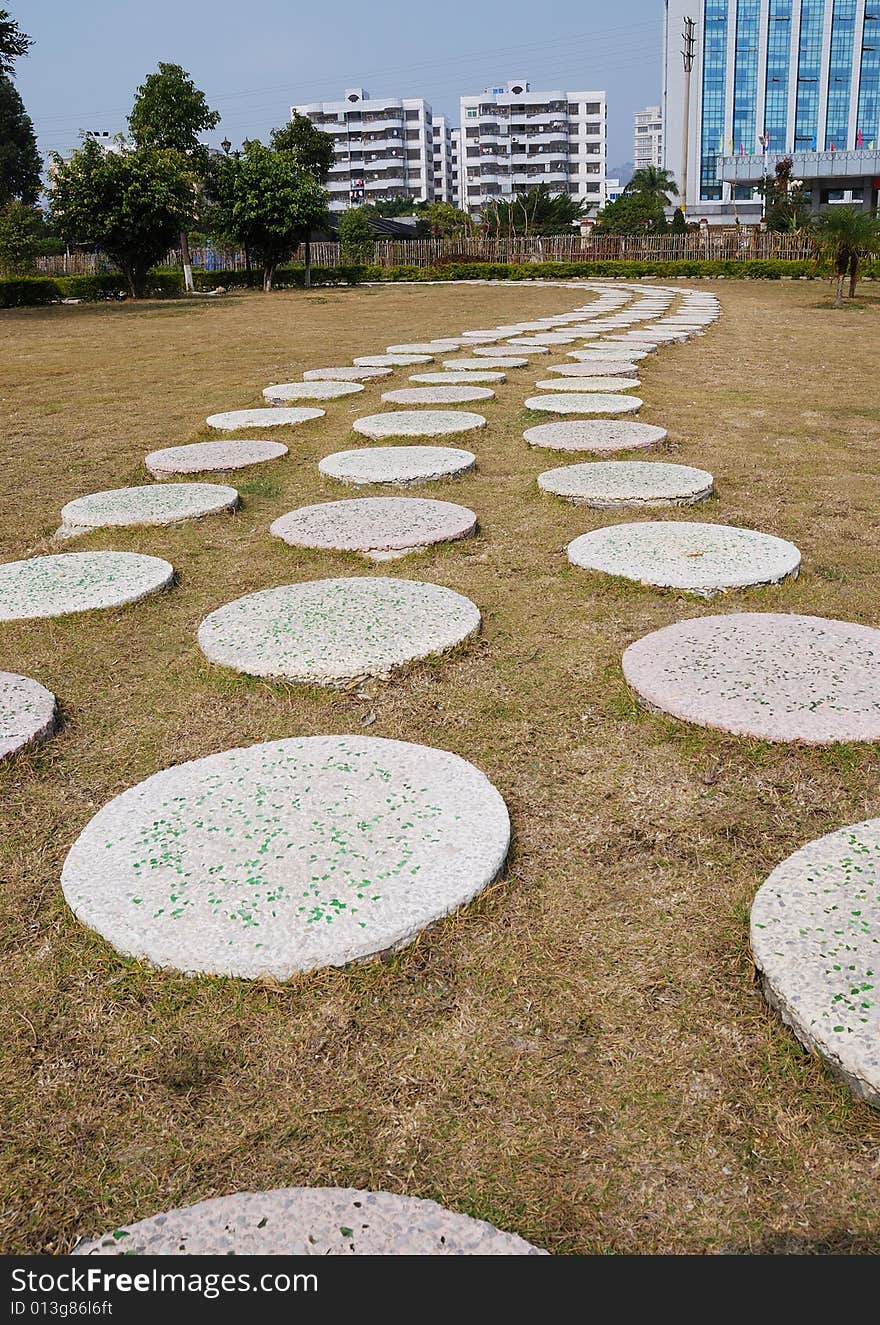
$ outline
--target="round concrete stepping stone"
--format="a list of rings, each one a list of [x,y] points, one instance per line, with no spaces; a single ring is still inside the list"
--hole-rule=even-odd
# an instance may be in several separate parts
[[[637,340],[631,339],[625,336],[609,337],[598,344],[608,348],[614,344],[627,352],[625,357],[629,357],[629,351],[634,348],[644,350],[649,353],[655,353],[659,347],[659,341]]]
[[[643,402],[639,397],[574,391],[553,393],[549,392],[543,395],[526,398],[525,407],[536,412],[548,412],[566,414],[615,414],[636,413],[641,407]]]
[[[504,338],[505,335],[512,334],[511,329],[503,328],[493,330],[481,330],[465,331],[461,333],[460,339],[467,341],[469,345],[486,344],[499,341]]]
[[[601,419],[581,419],[538,425],[526,430],[522,436],[532,446],[563,451],[588,451],[598,453],[637,449],[655,446],[666,439],[667,431],[660,427],[627,420]]]
[[[476,370],[458,372],[451,370],[410,375],[409,381],[417,383],[436,384],[501,383],[506,382],[506,372],[493,370],[484,371]]]
[[[446,447],[418,446],[395,446],[391,447],[367,447],[335,453],[320,461],[318,468],[321,473],[345,483],[359,485],[381,483],[399,485],[421,483],[459,475],[472,469],[476,461],[474,454],[465,450]]]
[[[276,519],[270,527],[271,534],[294,546],[359,552],[378,560],[396,558],[439,542],[452,541],[471,535],[477,526],[474,511],[453,503],[414,497],[365,497],[301,507]]]
[[[354,366],[381,367],[408,366],[431,362],[434,356],[430,354],[391,354],[387,354],[360,356],[353,360]]]
[[[789,542],[761,532],[731,526],[690,522],[653,521],[615,525],[591,531],[575,539],[568,547],[568,559],[576,566],[630,579],[645,585],[678,589],[706,596],[731,589],[773,584],[797,574],[800,562],[800,551]]]
[[[643,348],[628,350],[624,347],[618,347],[596,343],[585,349],[567,352],[567,357],[579,362],[615,362],[636,363],[649,356],[649,352]]]
[[[296,425],[325,416],[326,410],[312,407],[287,408],[283,407],[264,407],[223,412],[209,416],[206,420],[207,426],[216,430],[236,430],[254,427],[266,427]]]
[[[330,380],[315,380],[272,385],[264,389],[262,395],[270,404],[283,405],[292,400],[315,400],[334,399],[363,392],[364,388],[362,383]]]
[[[303,379],[307,381],[332,380],[337,381],[367,381],[385,377],[392,375],[393,368],[344,366],[340,367],[320,368],[308,370],[303,373]]]
[[[355,431],[370,438],[377,439],[400,436],[438,436],[467,432],[485,427],[486,419],[482,415],[466,411],[440,410],[401,410],[365,416],[354,421],[352,426]]]
[[[12,755],[25,747],[46,737],[54,730],[56,718],[56,700],[52,693],[33,679],[12,673],[0,672],[0,760]]]
[[[501,871],[509,844],[509,820],[503,800],[482,772],[456,755],[411,743],[349,735],[292,738],[233,749],[161,771],[107,803],[90,822],[71,848],[62,871],[62,890],[74,914],[122,953],[183,972],[285,980],[296,973],[363,960],[408,944],[424,929],[477,896]]]
[[[400,344],[387,346],[386,353],[391,354],[426,354],[432,356],[438,352],[446,352],[457,349],[460,344],[460,338],[438,338],[438,339],[426,342]]]
[[[578,338],[575,334],[558,332],[548,332],[536,337],[527,337],[527,336],[512,338],[505,342],[509,347],[534,347],[571,344]]]
[[[659,462],[617,461],[603,461],[561,467],[542,473],[536,481],[541,489],[575,503],[598,508],[637,507],[656,507],[693,504],[712,495],[714,477],[706,471],[682,465]]]
[[[131,553],[108,551],[92,551],[39,556],[0,565],[0,621],[21,620],[60,616],[82,611],[120,606],[135,602],[164,588],[174,575],[173,567],[161,558]]]
[[[640,378],[634,377],[607,375],[595,376],[587,375],[586,377],[541,379],[535,384],[538,389],[547,391],[616,392],[631,390],[641,385]]]
[[[58,532],[61,537],[72,536],[92,529],[171,524],[234,509],[239,505],[239,494],[235,488],[223,484],[209,483],[163,483],[95,493],[69,501],[61,510],[62,526]]]
[[[603,361],[586,361],[549,365],[546,370],[567,377],[578,378],[612,377],[637,378],[638,370],[635,362],[619,360],[605,360]]]
[[[516,1235],[500,1231],[488,1223],[449,1210],[433,1202],[389,1193],[337,1188],[288,1188],[218,1197],[143,1220],[77,1246],[74,1256],[117,1256],[121,1255],[198,1256],[471,1255],[546,1255]]]
[[[417,660],[449,651],[480,629],[480,612],[470,600],[442,586],[388,577],[314,580],[252,593],[217,609],[202,622],[197,636],[203,653],[213,662],[247,674],[309,684],[341,685],[363,676],[383,675]]]
[[[159,478],[175,474],[182,474],[234,470],[276,459],[288,454],[288,446],[267,440],[243,439],[228,441],[217,441],[184,445],[166,448],[149,453],[145,458],[145,466],[153,476]]]
[[[683,622],[653,633],[629,647],[622,663],[627,680],[648,703],[683,720],[768,740],[825,744],[840,741],[880,741],[880,631],[852,623],[795,614],[741,613]]]
[[[490,366],[496,369],[510,369],[527,367],[529,362],[527,358],[521,357],[498,357],[493,359],[464,357],[452,358],[443,361],[444,368],[451,369],[484,371]]]
[[[819,1054],[856,1096],[880,1107],[880,999],[878,995],[878,951],[880,947],[880,818],[841,828],[807,844],[778,865],[759,889],[752,906],[750,930],[752,951],[767,1000],[808,1049]]]
[[[510,346],[502,345],[495,346],[478,346],[474,348],[473,353],[476,358],[507,360],[511,355]],[[527,361],[531,357],[549,353],[549,349],[545,344],[539,346],[520,349],[516,357],[524,357]]]
[[[398,389],[383,393],[381,399],[387,403],[419,405],[464,403],[494,398],[495,392],[488,388],[477,385],[461,385],[451,384]]]

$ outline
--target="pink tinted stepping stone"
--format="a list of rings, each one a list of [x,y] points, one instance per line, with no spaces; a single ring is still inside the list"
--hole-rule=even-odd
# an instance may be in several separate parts
[[[319,472],[347,484],[362,485],[380,483],[396,485],[416,484],[459,475],[473,469],[477,457],[470,451],[448,447],[418,446],[403,446],[381,447],[376,446],[350,450],[332,454],[319,462]]]
[[[514,1234],[503,1232],[488,1223],[451,1211],[431,1201],[383,1192],[315,1187],[239,1193],[216,1198],[139,1221],[79,1245],[72,1254],[79,1256],[202,1256],[451,1256],[462,1255],[514,1256],[546,1254]]]
[[[310,381],[332,380],[337,381],[367,381],[391,376],[393,371],[392,367],[364,366],[326,367],[308,370],[303,373],[303,380]]]
[[[34,680],[14,673],[0,672],[0,760],[12,755],[25,747],[47,737],[54,730],[56,718],[56,698],[51,692]]]
[[[269,407],[221,412],[210,416],[206,420],[207,426],[214,429],[231,431],[253,427],[268,427],[297,425],[325,416],[326,410],[312,407]]]
[[[561,467],[540,474],[537,481],[539,488],[574,503],[599,508],[661,507],[671,505],[693,504],[711,495],[714,477],[706,471],[682,465],[659,462],[627,461],[601,461]]]
[[[486,426],[485,416],[467,411],[431,409],[393,411],[367,416],[355,420],[352,426],[354,431],[376,440],[400,436],[440,436],[472,431]]]
[[[360,393],[364,390],[363,384],[356,382],[346,382],[331,380],[314,380],[272,385],[264,389],[262,393],[267,402],[273,405],[284,405],[291,401],[306,400],[329,400]]]
[[[283,515],[270,526],[270,533],[294,546],[358,552],[377,560],[397,558],[436,543],[460,539],[474,533],[477,521],[474,512],[458,504],[417,497],[363,497],[303,507]]]
[[[166,448],[149,453],[145,458],[146,469],[155,477],[161,478],[169,475],[234,470],[280,458],[288,453],[287,445],[266,440],[242,439],[190,444]]]
[[[666,439],[667,431],[660,427],[627,420],[603,419],[577,419],[537,425],[526,430],[522,436],[532,446],[563,451],[586,451],[600,453],[645,448],[657,445]]]
[[[833,1073],[842,1078],[854,1095],[880,1107],[880,1002],[878,978],[878,950],[880,946],[880,819],[876,818],[836,830],[805,845],[777,866],[758,890],[751,911],[751,947],[766,998],[807,1049],[819,1054]]]
[[[598,392],[620,392],[638,388],[641,384],[639,377],[592,375],[570,378],[565,377],[538,380],[535,384],[539,390],[553,391]]]
[[[792,543],[761,532],[731,526],[679,521],[649,521],[604,527],[577,537],[568,547],[568,559],[576,566],[630,579],[654,587],[675,588],[706,596],[731,589],[773,584],[797,574],[800,563],[800,552]]]
[[[880,630],[852,623],[797,614],[739,613],[682,622],[657,631],[632,644],[623,655],[623,671],[628,682],[648,704],[689,722],[772,741],[801,741],[811,744],[880,740]]]
[[[415,405],[447,404],[464,403],[495,398],[495,392],[489,388],[476,385],[465,385],[451,384],[397,389],[383,393],[381,399],[385,402],[394,404]]]
[[[636,413],[641,407],[643,402],[639,397],[616,394],[606,394],[572,390],[568,391],[548,392],[543,395],[528,397],[525,402],[525,408],[538,412],[547,412],[565,414],[614,414]]]

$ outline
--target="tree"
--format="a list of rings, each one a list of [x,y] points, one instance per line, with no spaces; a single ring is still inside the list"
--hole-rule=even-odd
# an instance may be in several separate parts
[[[305,116],[293,111],[290,123],[271,131],[270,144],[273,150],[290,153],[300,169],[308,171],[321,186],[325,185],[335,160],[335,149],[332,137],[322,132]],[[311,288],[311,228],[306,228],[301,237],[304,247],[304,284],[306,288]]]
[[[662,202],[656,197],[640,193],[624,193],[614,201],[609,203],[599,212],[594,233],[610,235],[662,234],[668,231]]]
[[[23,102],[11,80],[4,74],[0,74],[0,208],[14,199],[32,205],[36,202],[42,188],[41,177],[42,162],[38,150],[32,123],[24,108]]]
[[[338,224],[338,232],[342,255],[347,263],[365,263],[372,259],[374,248],[374,231],[369,218],[372,209],[365,206],[349,209],[340,216]]]
[[[677,235],[683,235],[688,233],[688,229],[686,220],[683,209],[679,206],[674,211],[670,222],[669,233]]]
[[[487,233],[496,236],[546,236],[568,233],[584,214],[584,204],[569,194],[554,194],[546,184],[541,184],[520,195],[490,203],[483,211],[482,217]]]
[[[193,196],[190,177],[181,164],[179,154],[147,147],[106,151],[93,140],[87,140],[67,161],[53,153],[51,208],[53,221],[67,241],[93,245],[103,251],[121,270],[132,298],[143,297],[148,270],[163,256],[192,217]]]
[[[13,72],[16,59],[26,54],[28,50],[33,43],[32,39],[21,31],[16,21],[12,19],[8,11],[0,8],[0,74],[10,76]]]
[[[296,250],[305,231],[319,227],[327,218],[327,194],[311,172],[299,167],[291,152],[273,150],[257,140],[245,141],[241,153],[216,163],[213,186],[217,195],[218,223],[221,230],[246,248],[260,263],[263,269],[263,289],[272,290],[277,267]]]
[[[807,223],[808,209],[805,201],[802,182],[793,179],[793,159],[789,156],[784,156],[776,164],[773,176],[763,181],[759,188],[764,198],[765,221],[769,231],[788,233],[800,229]]]
[[[43,228],[41,214],[34,208],[19,201],[12,201],[0,213],[0,275],[7,277],[26,275],[34,270],[36,255],[40,249]]]
[[[128,118],[129,127],[136,146],[176,153],[191,176],[193,190],[197,189],[204,175],[206,151],[198,135],[216,127],[220,120],[220,114],[209,107],[204,94],[196,87],[188,73],[179,65],[160,62],[156,73],[150,74],[137,89],[133,108]],[[186,290],[194,291],[188,232],[182,229],[179,237]]]
[[[821,252],[833,262],[837,274],[836,307],[842,306],[844,281],[848,273],[850,278],[849,297],[854,299],[861,259],[870,254],[880,251],[880,221],[868,212],[837,205],[820,214],[815,227],[816,236]]]
[[[672,175],[664,169],[651,165],[637,169],[623,191],[625,195],[636,195],[658,202],[663,209],[671,204],[671,198],[679,196],[679,190]]]
[[[420,214],[426,219],[434,236],[441,238],[463,238],[473,234],[475,227],[471,217],[465,212],[446,202],[438,201],[419,209]]]

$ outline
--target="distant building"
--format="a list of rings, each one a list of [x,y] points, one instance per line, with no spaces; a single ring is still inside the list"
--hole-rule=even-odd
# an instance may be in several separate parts
[[[634,169],[638,170],[650,166],[661,168],[663,164],[662,127],[662,113],[659,105],[636,112],[634,118]]]
[[[479,94],[461,97],[461,208],[473,214],[495,199],[507,198],[544,183],[555,193],[568,193],[596,209],[605,202],[606,142],[606,99],[604,91],[532,91],[527,80],[515,79]]]
[[[453,180],[453,204],[461,209],[464,205],[464,182],[463,178],[464,156],[462,149],[462,131],[460,127],[451,129],[451,161]]]
[[[453,204],[457,189],[453,159],[452,130],[446,117],[442,115],[433,116],[432,132],[433,136],[433,178],[435,200]]]
[[[431,106],[422,98],[373,98],[362,88],[346,89],[343,101],[302,104],[291,107],[291,111],[303,115],[334,140],[335,158],[327,183],[330,211],[338,212],[366,203],[399,198],[430,202],[434,200],[434,139]]]
[[[605,179],[605,201],[609,203],[617,200],[623,192],[625,186],[621,184],[621,180],[616,177]]]

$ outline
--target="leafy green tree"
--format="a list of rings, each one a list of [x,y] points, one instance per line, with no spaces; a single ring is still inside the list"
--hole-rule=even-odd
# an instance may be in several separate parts
[[[683,235],[688,233],[688,228],[683,209],[679,206],[675,210],[671,219],[669,229],[669,233],[677,235]]]
[[[193,191],[197,191],[204,177],[206,161],[206,150],[198,135],[217,127],[221,115],[209,107],[204,93],[196,87],[191,77],[180,65],[160,62],[157,72],[150,74],[137,89],[132,110],[128,118],[129,128],[136,145],[177,154],[182,168],[190,175]],[[179,237],[186,289],[194,291],[188,231],[183,229]]]
[[[182,167],[179,154],[148,147],[107,151],[92,140],[87,140],[67,161],[53,153],[51,204],[51,217],[60,234],[69,241],[92,245],[104,252],[120,269],[132,298],[144,297],[148,270],[163,256],[192,218],[193,197],[190,174]]]
[[[371,261],[374,250],[375,232],[370,222],[370,215],[375,212],[368,205],[350,209],[341,215],[338,222],[338,232],[342,255],[347,263],[367,263]]]
[[[310,173],[320,185],[325,186],[335,159],[335,150],[332,137],[319,130],[306,116],[293,111],[290,123],[273,130],[270,136],[270,144],[273,150],[290,153],[299,168]],[[311,227],[306,227],[300,238],[304,248],[304,282],[306,289],[311,287]]]
[[[0,213],[0,274],[6,277],[27,275],[34,270],[36,254],[40,251],[43,227],[40,213],[34,208],[19,201],[12,201]]]
[[[547,236],[568,233],[584,214],[585,205],[569,194],[554,194],[546,184],[541,184],[522,194],[488,203],[482,214],[483,224],[488,234],[494,236]]]
[[[758,189],[764,196],[765,220],[768,230],[783,233],[790,233],[804,227],[808,221],[809,211],[805,200],[802,182],[793,178],[793,159],[787,155],[777,162],[773,175],[765,180]]]
[[[625,192],[614,201],[609,203],[599,212],[594,233],[609,235],[663,234],[668,231],[662,202],[658,198],[639,193],[630,194]]]
[[[472,235],[475,229],[474,222],[467,213],[446,202],[438,201],[427,205],[419,211],[429,224],[431,234],[440,238],[463,238]]]
[[[860,263],[863,257],[880,251],[880,220],[868,212],[848,207],[836,205],[821,213],[815,225],[815,231],[820,250],[834,265],[837,277],[836,307],[842,306],[844,281],[849,273],[849,298],[855,298]]]
[[[16,59],[26,54],[33,43],[32,39],[21,31],[17,22],[11,16],[6,9],[0,9],[0,74],[8,76],[12,74]]]
[[[662,208],[669,206],[672,198],[678,196],[679,190],[672,175],[667,171],[654,165],[648,165],[635,171],[631,179],[624,189],[624,194],[629,195],[637,194],[645,198],[658,202]]]
[[[31,205],[35,203],[41,191],[41,161],[32,124],[16,88],[6,75],[0,73],[0,208],[15,199]]]

